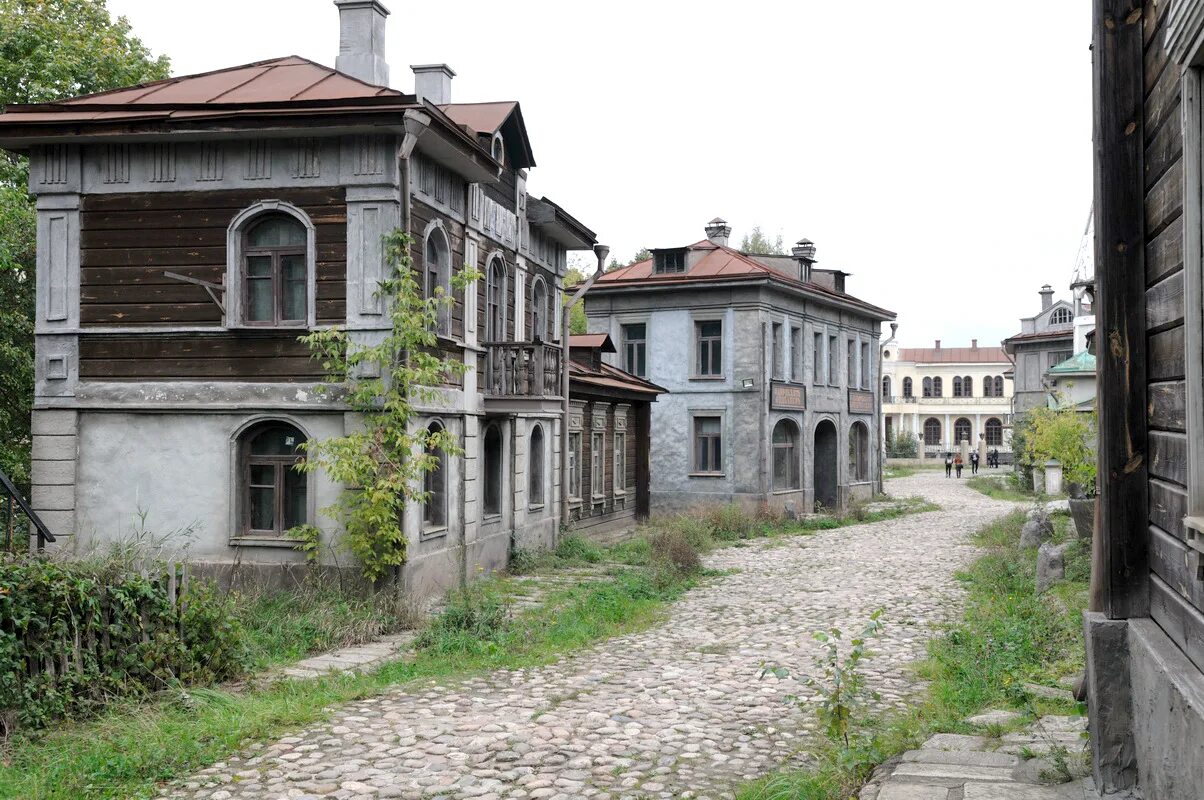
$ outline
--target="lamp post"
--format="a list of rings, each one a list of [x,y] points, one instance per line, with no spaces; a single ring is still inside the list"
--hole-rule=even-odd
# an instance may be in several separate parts
[[[561,346],[562,392],[561,447],[561,526],[567,526],[569,514],[569,496],[568,492],[569,476],[568,458],[569,438],[568,424],[570,411],[570,378],[569,374],[570,348],[569,344],[571,311],[604,272],[605,261],[609,253],[609,247],[602,244],[595,244],[592,249],[598,259],[595,272],[580,285],[575,293],[564,305],[562,312]]]

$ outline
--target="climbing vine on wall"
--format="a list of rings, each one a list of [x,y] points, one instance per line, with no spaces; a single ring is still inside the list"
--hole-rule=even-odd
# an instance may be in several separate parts
[[[465,372],[466,364],[439,351],[436,324],[441,309],[454,304],[454,291],[464,292],[480,274],[466,265],[452,276],[452,294],[437,289],[432,297],[424,297],[409,254],[413,238],[398,230],[385,237],[390,276],[381,283],[378,295],[387,302],[391,328],[375,342],[343,328],[320,330],[301,338],[325,369],[327,386],[338,386],[349,406],[361,415],[363,426],[340,437],[311,440],[304,445],[308,457],[299,467],[306,471],[324,470],[333,481],[348,487],[323,513],[341,522],[346,532],[345,544],[361,562],[364,576],[375,581],[406,562],[407,538],[403,525],[405,507],[429,499],[423,490],[424,476],[439,466],[435,450],[454,457],[462,452],[455,435],[446,429],[434,431],[416,425],[416,406],[435,404],[441,395],[436,387]]]

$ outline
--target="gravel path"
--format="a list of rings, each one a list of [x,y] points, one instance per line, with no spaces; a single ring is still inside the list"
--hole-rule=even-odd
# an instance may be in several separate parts
[[[707,559],[708,566],[737,572],[693,591],[675,605],[667,622],[655,629],[614,639],[549,667],[496,673],[449,686],[409,687],[345,706],[331,720],[202,771],[164,796],[174,798],[481,798],[729,798],[735,785],[798,760],[815,721],[784,703],[785,695],[802,689],[794,681],[757,678],[763,662],[784,666],[794,674],[809,673],[820,647],[811,634],[831,626],[855,633],[875,608],[883,608],[886,628],[865,667],[870,687],[881,693],[883,705],[903,706],[915,687],[906,666],[923,656],[924,642],[959,609],[960,594],[952,575],[976,555],[966,538],[985,523],[1009,511],[1013,504],[992,500],[935,471],[887,482],[887,491],[896,496],[924,495],[943,510],[717,551]]]

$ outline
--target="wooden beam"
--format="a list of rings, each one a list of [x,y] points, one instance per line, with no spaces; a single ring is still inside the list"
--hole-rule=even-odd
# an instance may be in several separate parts
[[[1149,615],[1149,567],[1147,507],[1146,337],[1144,240],[1143,9],[1140,0],[1095,0],[1093,20],[1094,162],[1098,347],[1099,472],[1104,611],[1111,620]]]

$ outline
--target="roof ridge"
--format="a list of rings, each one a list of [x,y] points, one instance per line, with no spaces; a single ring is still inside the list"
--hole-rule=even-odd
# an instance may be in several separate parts
[[[79,101],[134,89],[155,87],[152,91],[187,79],[204,77],[247,68],[267,65],[290,58],[302,58],[298,56],[292,55],[232,66],[187,75],[171,76],[163,79],[114,88],[63,99],[33,104],[13,104],[19,105],[70,104]]]

